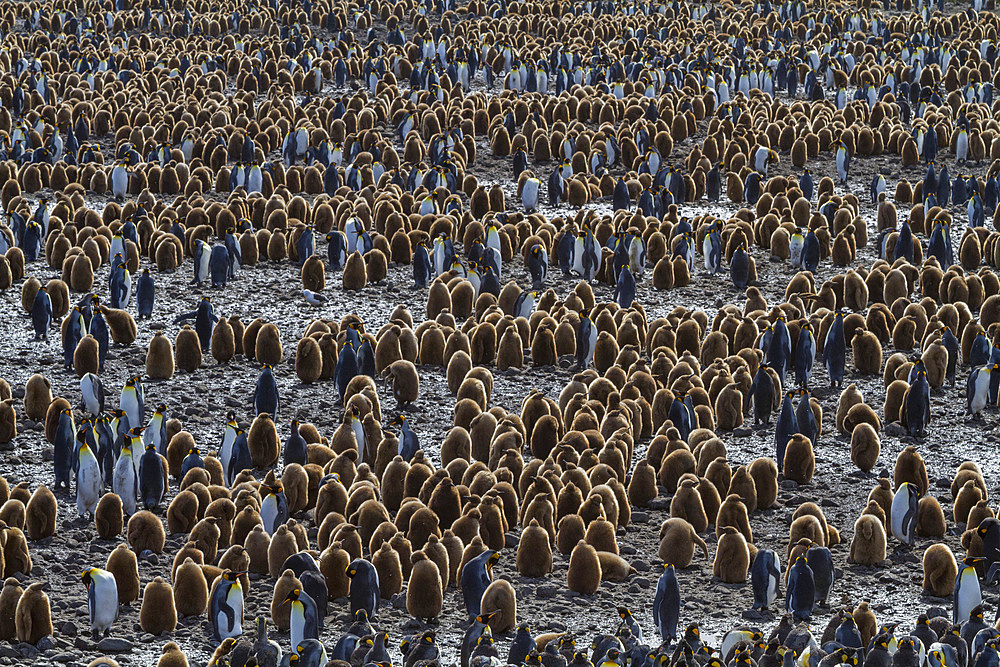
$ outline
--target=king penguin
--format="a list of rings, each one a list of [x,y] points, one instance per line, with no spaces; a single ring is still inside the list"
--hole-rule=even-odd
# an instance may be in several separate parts
[[[81,399],[82,407],[88,412],[96,417],[104,411],[105,400],[106,396],[103,384],[98,376],[92,373],[86,373],[80,380]]]
[[[298,646],[304,639],[318,639],[322,623],[314,600],[298,587],[291,589],[283,602],[290,605],[290,641],[292,646]]]
[[[808,621],[811,617],[815,601],[815,586],[813,573],[805,557],[800,555],[789,570],[786,595],[786,611],[792,614],[795,621]]]
[[[710,228],[704,238],[702,247],[704,258],[704,265],[706,270],[713,276],[721,270],[721,258],[722,252],[721,239],[721,235],[718,223],[714,223]]]
[[[121,498],[123,509],[126,516],[130,516],[135,513],[138,483],[136,468],[133,458],[133,439],[130,435],[123,443],[121,451],[114,467],[112,486],[113,492]],[[135,437],[135,442],[139,443],[139,438]]]
[[[989,401],[991,379],[994,369],[998,369],[998,365],[994,364],[972,369],[967,382],[966,394],[967,414],[972,416],[974,420],[980,419],[982,411]]]
[[[210,620],[213,627],[213,637],[215,641],[221,643],[224,639],[232,637],[239,637],[243,634],[242,627],[244,601],[242,588],[239,582],[240,576],[246,573],[227,570],[220,577],[210,600],[209,609]]]
[[[362,558],[356,558],[348,566],[346,572],[351,581],[349,593],[351,613],[354,617],[359,610],[363,610],[369,618],[374,618],[378,606],[379,594],[379,579],[378,574],[374,567],[369,561]]]
[[[780,590],[781,566],[777,554],[771,549],[759,549],[754,559],[751,570],[751,582],[754,598],[753,609],[766,609],[776,602]]]
[[[598,332],[595,325],[589,316],[590,312],[589,310],[580,311],[580,319],[576,333],[576,343],[577,369],[586,369],[593,361],[594,352],[598,336]]]
[[[846,359],[846,343],[844,327],[844,317],[842,311],[838,311],[835,316],[828,332],[823,351],[823,361],[829,375],[831,388],[838,388],[842,386]]]
[[[953,604],[952,623],[957,625],[968,619],[970,614],[974,608],[982,604],[982,595],[976,565],[986,560],[980,557],[967,557],[963,559],[963,563],[956,578],[953,594]]]
[[[106,637],[110,632],[110,627],[118,617],[119,607],[118,588],[113,574],[106,570],[98,568],[89,568],[82,573],[82,580],[87,590],[90,625],[94,641],[98,641],[102,634]]]
[[[654,596],[653,607],[653,617],[663,643],[670,645],[677,636],[677,626],[679,617],[681,598],[679,585],[676,578],[673,564],[666,563],[657,584]]]
[[[909,482],[903,482],[895,493],[890,508],[890,526],[893,536],[905,545],[912,546],[914,542],[919,497],[919,493],[914,485]]]
[[[153,511],[161,503],[165,492],[162,460],[154,445],[150,444],[146,446],[145,452],[140,459],[139,472],[139,494],[145,509]]]
[[[480,614],[482,597],[492,581],[492,568],[499,561],[500,553],[493,550],[487,550],[469,561],[462,570],[461,577],[461,586],[465,605],[470,621]]]
[[[499,614],[499,609],[493,612],[476,616],[467,628],[463,637],[460,654],[460,663],[461,667],[469,667],[469,662],[473,651],[478,644],[479,640],[487,630],[490,619]]]
[[[76,488],[77,493],[76,501],[79,517],[93,516],[101,496],[103,479],[98,461],[87,442],[81,439],[78,433],[77,467]]]
[[[276,420],[279,407],[279,400],[277,384],[273,374],[272,366],[268,364],[264,364],[255,386],[255,391],[253,401],[254,410],[257,415],[264,413],[270,414]]]
[[[267,491],[261,505],[260,514],[265,530],[269,536],[273,536],[279,527],[287,522],[289,517],[289,510],[287,501],[280,481],[272,485],[262,485],[260,490]]]
[[[53,463],[56,488],[63,487],[68,490],[70,486],[70,474],[74,466],[73,460],[75,451],[75,425],[71,409],[66,408],[61,411],[59,417],[54,438],[54,454]]]

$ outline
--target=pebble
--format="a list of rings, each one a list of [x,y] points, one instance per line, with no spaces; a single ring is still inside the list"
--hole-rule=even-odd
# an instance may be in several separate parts
[[[638,523],[643,524],[649,522],[649,516],[646,512],[638,511],[633,511],[631,515],[631,521],[634,523]]]
[[[536,597],[543,599],[549,599],[555,597],[559,590],[558,586],[552,585],[542,585],[537,588],[535,592]]]
[[[132,642],[121,638],[113,637],[106,637],[99,642],[97,646],[98,650],[105,652],[119,653],[130,652],[133,650],[134,646]]]

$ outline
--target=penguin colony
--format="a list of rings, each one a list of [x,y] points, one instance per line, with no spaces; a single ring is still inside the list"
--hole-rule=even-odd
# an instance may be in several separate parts
[[[223,665],[693,667],[986,667],[1000,663],[1000,525],[990,497],[991,438],[1000,389],[1000,116],[997,17],[992,0],[964,2],[574,2],[414,0],[369,4],[311,0],[181,3],[23,2],[0,8],[0,290],[5,326],[0,392],[0,444],[6,453],[0,481],[0,639],[42,662],[75,645],[91,664]],[[573,609],[550,597],[575,599],[601,620],[585,628]],[[975,460],[955,454],[956,412]],[[908,564],[923,577],[891,578]]]

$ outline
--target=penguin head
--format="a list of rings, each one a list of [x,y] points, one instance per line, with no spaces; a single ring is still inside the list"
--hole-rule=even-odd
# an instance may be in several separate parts
[[[243,572],[230,570],[225,570],[222,575],[223,580],[234,584],[239,586],[239,577],[243,575],[247,574],[247,572]]]
[[[97,572],[96,568],[89,568],[83,571],[81,576],[83,584],[89,589],[89,588],[93,581],[93,575]]]
[[[298,601],[301,595],[301,591],[298,587],[291,589],[283,601],[281,605],[288,604],[293,602]]]
[[[500,558],[500,553],[497,551],[492,551],[490,555],[487,559],[485,565],[487,572],[491,572],[493,565],[494,567]]]

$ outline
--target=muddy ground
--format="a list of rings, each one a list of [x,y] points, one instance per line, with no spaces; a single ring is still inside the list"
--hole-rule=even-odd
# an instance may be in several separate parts
[[[340,422],[342,410],[332,398],[333,383],[299,384],[294,372],[294,346],[312,317],[339,318],[353,311],[364,318],[368,329],[376,332],[396,305],[405,304],[418,324],[423,318],[426,289],[413,289],[409,266],[391,266],[387,281],[356,292],[343,292],[338,276],[328,272],[325,307],[310,307],[301,298],[298,269],[292,262],[264,263],[242,269],[239,279],[220,291],[190,287],[191,259],[175,274],[156,274],[157,302],[153,320],[139,322],[139,338],[133,346],[112,349],[102,378],[116,406],[117,393],[127,376],[142,372],[147,342],[160,329],[172,340],[180,326],[171,323],[177,313],[193,310],[202,294],[211,294],[219,316],[239,315],[245,324],[260,316],[279,325],[287,357],[276,369],[282,404],[278,422],[282,439],[293,416],[313,423],[328,437]],[[751,515],[756,545],[785,553],[790,515],[805,499],[819,502],[843,541],[832,549],[839,576],[833,590],[833,605],[869,600],[880,621],[897,621],[908,629],[918,613],[932,606],[948,607],[949,601],[922,596],[920,555],[933,541],[920,538],[911,550],[891,539],[885,567],[868,568],[846,564],[852,528],[876,479],[858,472],[849,459],[849,439],[838,435],[832,421],[839,392],[828,390],[825,372],[818,362],[813,377],[814,394],[824,409],[823,433],[816,446],[817,472],[810,485],[782,483],[776,508]],[[58,535],[30,545],[35,568],[23,582],[48,581],[55,633],[37,647],[0,643],[0,664],[33,662],[82,665],[111,652],[122,665],[152,665],[166,641],[177,641],[194,665],[205,664],[214,648],[206,617],[182,619],[172,636],[152,637],[139,630],[137,604],[123,608],[111,636],[119,641],[97,646],[89,639],[86,592],[78,577],[83,567],[102,566],[117,542],[97,539],[93,524],[77,519],[73,495],[57,494],[60,503]],[[656,556],[658,525],[669,516],[669,498],[663,489],[650,508],[634,510],[631,524],[619,536],[622,553],[639,572],[623,583],[603,583],[595,596],[581,596],[565,589],[568,558],[556,554],[554,572],[543,580],[519,577],[513,567],[514,548],[506,548],[494,573],[513,582],[518,593],[518,619],[530,622],[533,631],[569,630],[586,646],[593,634],[614,630],[616,605],[628,605],[655,644],[651,605],[659,566]],[[874,472],[891,469],[896,455],[906,444],[916,444],[928,463],[932,491],[949,517],[947,544],[960,555],[960,527],[951,522],[949,482],[957,466],[968,458],[981,464],[992,496],[998,480],[990,451],[997,441],[994,412],[982,423],[970,423],[964,415],[964,389],[947,387],[932,394],[933,419],[925,439],[914,441],[890,427],[882,432],[882,453]],[[248,424],[258,365],[239,357],[222,366],[206,355],[204,366],[193,374],[178,372],[172,380],[146,382],[147,405],[166,402],[169,416],[179,418],[204,450],[213,451],[222,436],[227,409],[235,409]],[[54,394],[79,404],[79,384],[74,372],[63,370],[57,330],[45,342],[34,342],[30,323],[20,308],[20,283],[0,294],[0,308],[6,316],[0,324],[0,373],[21,396],[26,378],[38,371],[52,380]],[[700,621],[709,641],[718,641],[727,629],[745,621],[768,630],[776,623],[775,613],[752,614],[750,585],[726,585],[712,579],[711,562],[697,556],[691,567],[677,572],[683,597],[682,623]],[[648,273],[637,294],[651,321],[679,305],[704,310],[711,318],[722,304],[742,305],[745,298],[724,273],[709,278],[696,269],[691,286],[664,292],[653,291]],[[438,460],[439,444],[451,426],[453,397],[448,392],[442,368],[421,367],[421,395],[406,412],[429,457]],[[0,470],[11,485],[21,481],[52,484],[53,474],[41,425],[25,419],[19,404],[19,437],[4,453]],[[525,369],[497,372],[492,403],[519,413],[522,396],[537,388],[556,398],[572,373],[565,368]],[[890,194],[899,178],[919,179],[923,170],[901,171],[896,155],[855,160],[849,183],[836,191],[860,193],[873,242],[875,211],[868,201],[868,185],[875,172],[885,173]],[[744,430],[722,434],[732,467],[773,453],[773,430]],[[437,625],[444,661],[456,660],[465,612],[455,588],[446,592],[445,610]],[[793,269],[753,247],[763,292],[770,303],[780,301]],[[388,630],[393,643],[423,626],[405,613],[404,595],[382,604],[377,625]],[[492,158],[484,141],[474,170],[482,181],[505,183],[510,207],[514,205],[510,160]],[[172,535],[163,554],[140,559],[142,585],[159,575],[167,578],[174,551],[186,541],[184,535]],[[247,605],[247,628],[255,615],[268,615],[272,581],[253,579]],[[332,601],[322,640],[331,648],[345,625],[347,605],[344,599]],[[881,378],[855,376],[849,361],[847,382],[855,382],[879,413],[884,395]],[[735,213],[738,205],[702,202],[680,206],[683,215]],[[808,164],[816,178],[837,173],[831,155],[825,153]],[[676,147],[667,162],[679,165],[705,129]],[[552,271],[549,285],[562,299],[576,284]],[[25,271],[43,282],[59,275],[39,260]],[[527,284],[527,273],[518,258],[504,272]],[[383,410],[391,416],[396,408],[390,392],[380,385]],[[107,295],[108,266],[103,266],[96,281],[97,294]],[[818,270],[817,285],[839,272],[826,261]],[[860,252],[856,266],[870,266],[874,259],[872,244]],[[818,609],[813,624],[820,630],[831,615],[831,609]],[[611,300],[612,287],[595,284],[597,300]],[[995,591],[985,591],[991,619],[996,605]],[[544,210],[549,216],[574,214],[568,207]],[[792,174],[786,154],[776,171]],[[943,157],[952,174],[959,173],[950,154]],[[715,532],[704,535],[714,556]],[[288,635],[273,635],[288,651]],[[635,459],[644,455],[646,443],[638,444]],[[509,637],[497,641],[504,656]],[[177,489],[174,481],[161,513]],[[316,535],[309,516],[300,516],[302,520]],[[91,205],[99,210],[105,202],[95,197]],[[605,210],[609,202],[593,202],[592,206]],[[964,220],[965,210],[954,210],[957,220]],[[325,257],[325,242],[316,249]]]

